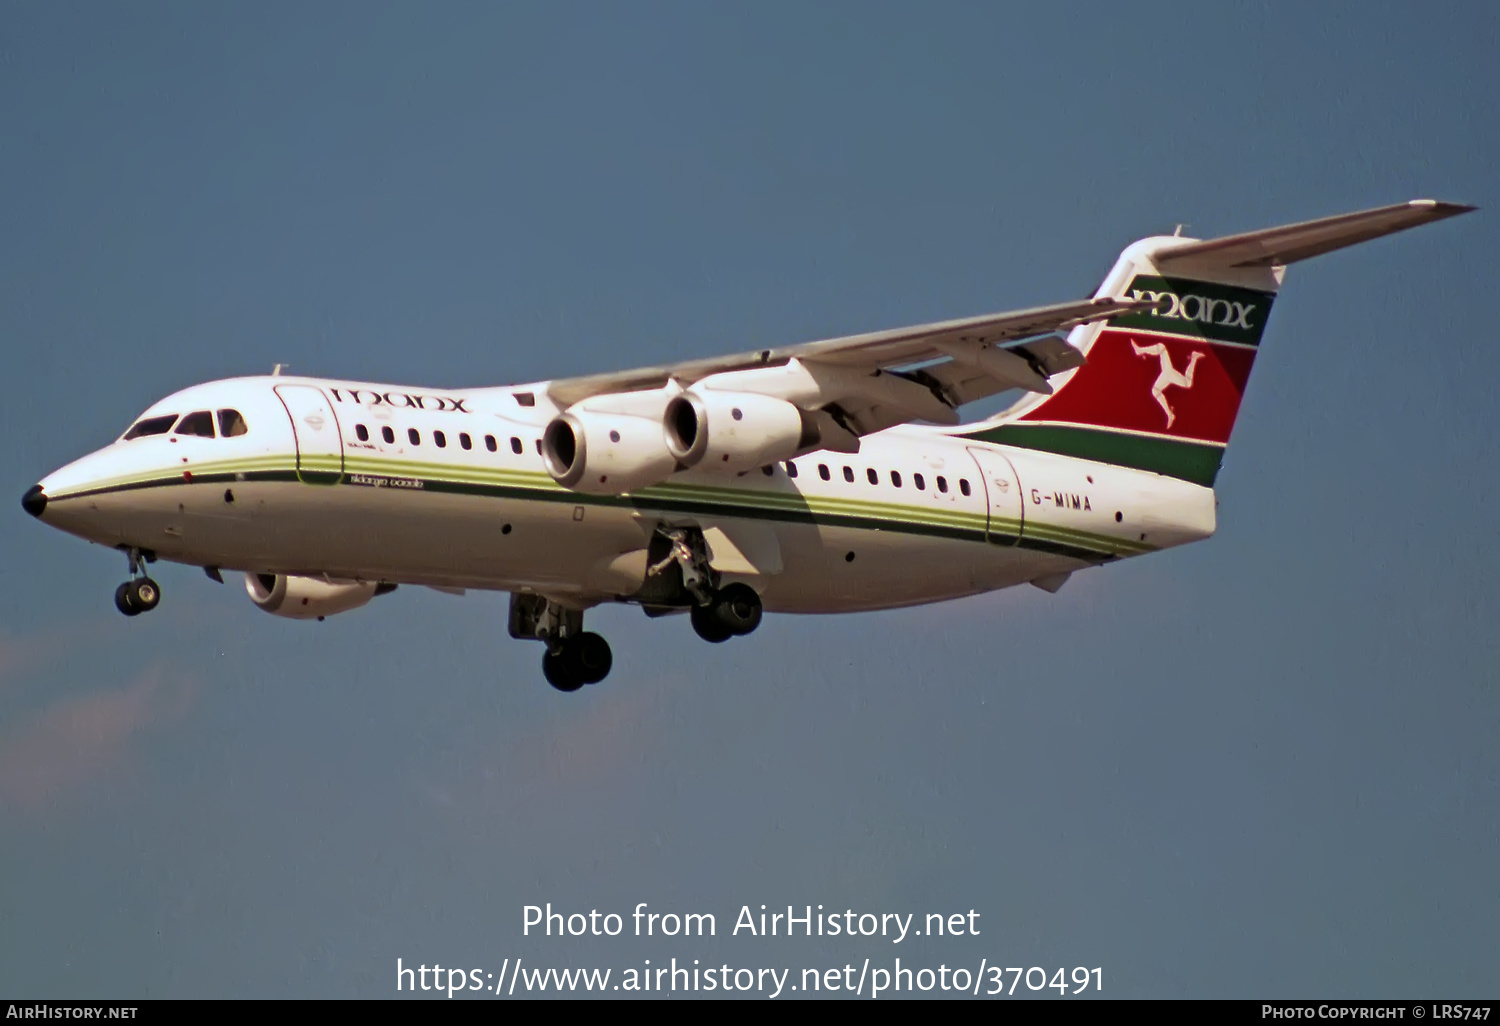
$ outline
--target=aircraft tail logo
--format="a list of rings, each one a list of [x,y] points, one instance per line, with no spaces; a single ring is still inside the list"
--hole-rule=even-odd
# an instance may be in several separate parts
[[[1278,285],[1268,274],[1262,278],[1231,272],[1167,278],[1128,251],[1100,294],[1155,300],[1155,308],[1076,328],[1068,341],[1087,355],[1086,364],[1057,381],[1053,395],[1031,397],[968,437],[1133,467],[1212,486],[1218,473]]]
[[[1178,372],[1173,365],[1170,351],[1163,342],[1142,347],[1132,339],[1131,346],[1138,357],[1157,356],[1160,360],[1160,373],[1151,389],[1151,393],[1166,414],[1166,426],[1170,429],[1175,419],[1174,411],[1164,395],[1168,387],[1177,386],[1186,390],[1192,387],[1195,367],[1205,354],[1201,351],[1195,350],[1191,353],[1185,371]]]

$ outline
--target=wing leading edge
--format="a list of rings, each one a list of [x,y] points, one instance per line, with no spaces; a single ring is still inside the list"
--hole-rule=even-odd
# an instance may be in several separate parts
[[[873,380],[890,373],[929,388],[940,405],[949,408],[1015,387],[1050,393],[1046,377],[1083,364],[1083,355],[1050,333],[1152,307],[1152,301],[1102,297],[1028,309],[933,323],[674,364],[552,381],[546,388],[549,398],[564,407],[596,395],[661,388],[674,381],[684,389],[708,375],[786,365],[793,361],[869,375]],[[849,410],[861,435],[913,418],[909,416],[864,418]],[[942,361],[909,373],[897,373],[899,368]]]

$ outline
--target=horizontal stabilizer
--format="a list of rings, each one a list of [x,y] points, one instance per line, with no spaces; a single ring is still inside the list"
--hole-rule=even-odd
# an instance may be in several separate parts
[[[1187,244],[1159,251],[1153,259],[1164,272],[1187,262],[1210,262],[1221,266],[1258,267],[1286,265],[1389,234],[1472,211],[1475,207],[1426,199],[1419,199],[1400,204]]]

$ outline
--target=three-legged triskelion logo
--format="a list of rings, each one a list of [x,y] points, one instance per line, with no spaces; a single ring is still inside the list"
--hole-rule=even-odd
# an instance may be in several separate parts
[[[1200,351],[1193,351],[1189,357],[1185,371],[1180,372],[1173,366],[1170,353],[1164,343],[1158,343],[1144,347],[1131,340],[1131,346],[1138,357],[1157,356],[1160,361],[1160,373],[1152,387],[1152,394],[1165,413],[1167,420],[1167,428],[1170,429],[1175,419],[1175,414],[1164,394],[1168,387],[1177,386],[1189,390],[1192,386],[1196,363],[1205,355]]]

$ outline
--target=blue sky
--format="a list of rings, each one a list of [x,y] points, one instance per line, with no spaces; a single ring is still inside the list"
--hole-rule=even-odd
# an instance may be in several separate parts
[[[1480,213],[1293,267],[1269,326],[1219,483],[1220,531],[1210,542],[1078,575],[1055,597],[1030,588],[900,613],[768,620],[752,639],[710,648],[677,619],[649,622],[628,607],[596,614],[617,655],[608,683],[569,698],[544,686],[536,647],[504,638],[505,597],[409,592],[319,625],[277,621],[191,568],[161,567],[162,609],[128,622],[110,604],[123,561],[11,511],[0,528],[0,993],[45,996],[388,996],[397,960],[485,968],[518,956],[543,964],[626,967],[672,958],[803,968],[902,956],[904,964],[1100,965],[1112,996],[1493,996],[1500,917],[1500,730],[1493,329],[1497,15],[1493,5],[1136,5],[1127,10],[974,4],[21,5],[0,26],[0,341],[5,363],[0,485],[15,497],[49,470],[105,443],[155,398],[196,381],[270,369],[435,385],[495,384],[649,364],[1087,295],[1128,241],[1185,223],[1205,237],[1423,196],[1480,204]],[[980,911],[981,936],[888,942],[723,937],[742,903],[886,912]],[[522,938],[522,905],[715,912],[722,936],[706,942]]]

